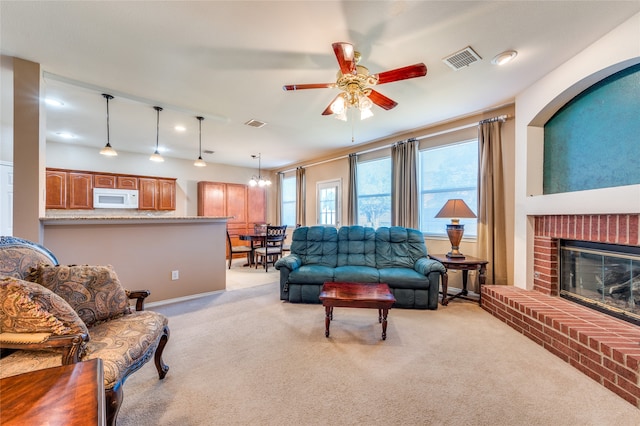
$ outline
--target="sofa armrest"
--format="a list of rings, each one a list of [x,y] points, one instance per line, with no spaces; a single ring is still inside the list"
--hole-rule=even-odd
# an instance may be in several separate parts
[[[419,258],[414,265],[414,269],[418,272],[426,276],[427,276],[432,272],[437,272],[441,274],[446,273],[446,269],[443,264],[436,260],[427,258]]]
[[[62,365],[78,363],[83,351],[84,343],[89,340],[88,334],[57,335],[53,335],[46,333],[0,333],[0,349],[36,350],[42,350],[49,351],[54,350],[62,352]]]
[[[126,293],[130,300],[131,299],[137,299],[136,302],[136,311],[143,311],[144,309],[144,299],[150,295],[150,291],[148,290],[126,290]]]
[[[275,264],[275,269],[279,270],[284,267],[292,271],[298,268],[302,265],[302,259],[296,254],[290,254],[283,257],[278,260]]]

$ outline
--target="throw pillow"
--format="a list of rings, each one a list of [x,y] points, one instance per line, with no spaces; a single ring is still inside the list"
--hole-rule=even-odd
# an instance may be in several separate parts
[[[99,322],[117,317],[130,312],[128,297],[115,272],[110,265],[104,266],[78,265],[63,265],[55,266],[40,264],[32,272],[30,279],[53,291],[67,301],[75,310],[89,328]]]
[[[70,305],[58,295],[38,284],[11,277],[2,277],[0,281],[0,333],[51,333],[57,335],[82,334],[88,333],[86,325],[82,321]]]

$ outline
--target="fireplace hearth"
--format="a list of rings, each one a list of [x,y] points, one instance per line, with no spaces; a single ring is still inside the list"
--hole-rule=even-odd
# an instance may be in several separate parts
[[[560,296],[640,326],[640,247],[569,240],[560,240],[559,277],[559,291]]]

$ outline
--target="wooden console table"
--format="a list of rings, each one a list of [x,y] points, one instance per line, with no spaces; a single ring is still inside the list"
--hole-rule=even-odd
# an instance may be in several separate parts
[[[451,299],[460,298],[477,301],[481,305],[481,287],[485,284],[486,278],[486,266],[489,261],[471,256],[466,256],[463,258],[450,258],[443,254],[439,254],[431,255],[430,253],[429,257],[442,263],[446,269],[459,270],[463,271],[462,281],[463,289],[458,293],[451,295],[448,294],[448,276],[446,272],[442,278],[442,298],[441,305],[446,306]],[[480,287],[478,292],[479,296],[477,299],[468,297],[467,283],[469,270],[479,270],[479,283]]]
[[[101,426],[105,424],[103,369],[101,358],[89,361],[49,368],[0,379],[0,423],[4,426],[37,425],[91,426],[96,425]]]

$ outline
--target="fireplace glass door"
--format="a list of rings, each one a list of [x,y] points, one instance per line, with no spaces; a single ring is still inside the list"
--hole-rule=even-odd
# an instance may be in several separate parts
[[[560,248],[560,295],[608,314],[640,325],[640,248],[627,246],[571,241],[562,241]]]

